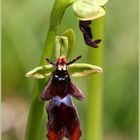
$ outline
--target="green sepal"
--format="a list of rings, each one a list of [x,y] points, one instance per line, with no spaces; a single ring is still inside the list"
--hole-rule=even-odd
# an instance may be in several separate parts
[[[103,72],[102,68],[98,66],[93,65],[85,63],[74,63],[76,64],[72,64],[67,67],[68,71],[70,75],[70,76],[77,77],[82,77],[87,76],[92,74],[101,73]],[[51,74],[54,69],[55,68],[51,65],[43,65],[45,66],[41,66],[37,67],[34,69],[30,71],[26,74],[26,77],[29,77],[37,79],[43,79],[51,75]]]
[[[108,1],[109,0],[96,0],[99,5],[101,6],[105,5]]]
[[[68,66],[68,70],[70,75],[74,77],[82,77],[87,76],[92,74],[101,73],[103,72],[102,68],[98,66],[93,65],[85,63],[74,63],[76,64],[72,64]]]
[[[56,59],[61,56],[67,56],[68,48],[68,38],[64,36],[56,36],[55,43],[56,55]]]
[[[51,74],[54,69],[54,67],[53,66],[49,64],[50,65],[46,65],[37,67],[34,69],[28,72],[28,73],[24,76],[33,78],[38,79],[43,79],[51,75]]]
[[[75,15],[79,18],[77,19],[85,21],[89,20],[93,20],[96,19],[105,15],[106,13],[104,9],[105,8],[100,7],[102,6],[108,1],[106,0],[78,0],[73,4],[73,8]]]
[[[71,29],[66,30],[63,34],[63,36],[64,36],[68,38],[68,46],[67,59],[69,58],[71,54],[74,47],[75,41],[75,35],[73,30]]]

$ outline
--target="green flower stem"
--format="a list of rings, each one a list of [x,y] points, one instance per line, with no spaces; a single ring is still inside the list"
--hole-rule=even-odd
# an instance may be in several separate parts
[[[32,100],[29,114],[28,119],[26,130],[25,140],[39,140],[41,131],[41,127],[42,123],[44,108],[44,101],[43,103],[40,99],[40,95],[45,85],[45,80],[36,80],[34,86],[33,92],[33,96]],[[41,57],[40,64],[38,65],[42,65],[46,63],[45,60],[46,57],[50,58],[51,57],[54,55],[53,50],[54,50],[54,46],[55,38],[57,34],[58,28],[60,24],[62,17],[66,9],[73,1],[71,0],[55,0],[55,3],[51,13],[50,22],[49,28],[45,43]],[[44,123],[43,125],[45,125]]]
[[[42,54],[41,58],[40,65],[44,65],[45,63],[45,61],[44,61],[46,57],[49,57],[50,58],[52,54],[51,52],[55,51],[54,50],[55,37],[56,37],[59,26],[63,15],[67,7],[71,4],[72,4],[73,0],[55,0],[55,3],[51,13],[50,20],[49,28],[47,36],[45,43],[45,44]]]
[[[102,140],[102,105],[103,87],[103,74],[98,74],[90,77],[89,82],[89,89],[87,109],[87,126],[86,139],[89,140]],[[94,38],[98,39],[102,39],[102,42],[100,43],[100,47],[96,49],[89,50],[89,57],[90,63],[97,65],[102,67],[103,65],[103,52],[104,46],[103,48],[104,34],[104,18],[101,18],[93,22],[92,26],[93,32],[93,34]]]

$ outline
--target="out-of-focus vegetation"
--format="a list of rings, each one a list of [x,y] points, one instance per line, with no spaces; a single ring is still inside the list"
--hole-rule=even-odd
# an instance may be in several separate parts
[[[24,76],[26,72],[37,66],[40,59],[41,50],[44,43],[49,21],[49,16],[54,0],[9,0],[4,0],[2,4],[3,19],[2,22],[2,100],[3,113],[2,130],[3,133],[2,140],[23,140],[28,112],[32,95],[31,96],[34,80],[32,79],[28,79]],[[115,1],[111,0],[107,3],[107,7],[105,38],[104,71],[104,82],[103,115],[104,131],[103,136],[103,140],[138,140],[138,20],[138,9],[137,7],[138,1],[124,0],[123,1],[119,0]],[[83,38],[78,26],[78,21],[74,15],[70,6],[65,14],[60,27],[59,34],[61,34],[68,28],[73,28],[75,32],[76,36],[75,52],[73,52],[72,56],[76,56],[80,54],[83,56],[80,62],[88,62],[88,53],[90,48],[85,45]],[[87,100],[81,103],[75,101],[75,103],[78,107],[79,113],[81,117],[81,121],[84,134],[86,115],[86,104]],[[73,79],[85,94],[88,95],[87,83],[88,78],[81,78],[77,79]],[[44,123],[41,129],[45,131],[45,125]],[[45,122],[47,119],[45,116]],[[45,133],[41,134],[45,136]]]

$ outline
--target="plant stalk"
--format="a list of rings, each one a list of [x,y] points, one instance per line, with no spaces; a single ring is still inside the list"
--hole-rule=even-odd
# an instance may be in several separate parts
[[[31,103],[30,111],[28,116],[28,120],[26,128],[25,140],[39,140],[40,136],[42,123],[43,119],[44,107],[44,102],[40,100],[40,95],[44,87],[46,82],[45,81],[47,80],[36,80],[34,86],[33,93],[33,97]],[[59,26],[63,15],[66,9],[72,2],[72,0],[55,0],[55,1],[51,14],[50,18],[50,22],[47,36],[46,38],[44,47],[42,53],[39,65],[43,65],[46,63],[45,60],[46,57],[50,58],[53,57],[54,53],[53,54],[55,40],[56,34],[57,36],[58,28]],[[44,123],[43,125],[45,125]]]
[[[88,97],[87,102],[88,100],[87,107],[87,113],[86,128],[87,126],[86,133],[86,139],[89,140],[102,140],[102,105],[103,87],[103,74],[99,74],[91,76],[90,75],[89,84],[89,90]],[[104,48],[103,46],[104,42],[104,19],[103,17],[99,19],[98,18],[95,22],[94,20],[92,24],[93,37],[96,39],[102,39],[102,41],[99,46],[99,48],[91,49],[89,51],[89,60],[91,64],[97,65],[102,67],[103,66]]]

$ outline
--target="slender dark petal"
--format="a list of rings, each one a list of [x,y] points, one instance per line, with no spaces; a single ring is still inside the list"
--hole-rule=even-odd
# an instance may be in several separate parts
[[[92,21],[79,21],[79,27],[81,31],[82,32],[84,37],[85,43],[91,47],[96,48],[98,47],[97,43],[98,45],[101,41],[101,39],[93,40],[93,38],[90,26],[91,22]]]
[[[55,63],[50,60],[51,59],[46,58],[46,61],[50,64],[54,66],[55,66]]]
[[[72,60],[66,63],[66,65],[71,65],[72,64],[81,58],[83,56],[79,55],[81,56],[78,56]]]

